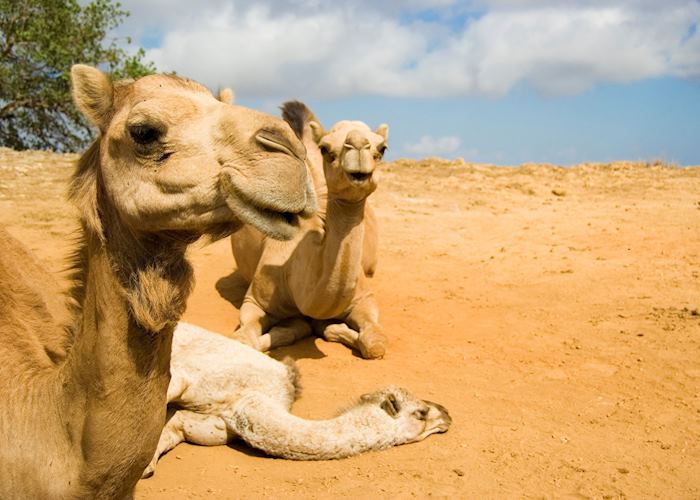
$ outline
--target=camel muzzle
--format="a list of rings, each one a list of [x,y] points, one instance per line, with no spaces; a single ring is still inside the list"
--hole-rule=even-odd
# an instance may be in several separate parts
[[[350,176],[357,174],[363,174],[367,177],[370,177],[375,168],[375,162],[370,152],[369,145],[365,148],[360,150],[352,148],[350,149],[346,143],[346,148],[342,162],[343,170]]]

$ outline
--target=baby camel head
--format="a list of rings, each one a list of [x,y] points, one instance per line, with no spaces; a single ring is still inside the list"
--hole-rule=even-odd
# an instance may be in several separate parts
[[[102,134],[86,156],[93,156],[92,165],[80,168],[73,187],[73,198],[79,200],[90,195],[80,182],[79,176],[96,178],[102,197],[126,227],[135,233],[182,232],[195,235],[228,232],[248,222],[270,236],[283,239],[291,238],[296,229],[298,216],[312,213],[315,208],[315,195],[305,164],[305,149],[286,123],[269,115],[219,101],[203,86],[193,81],[173,76],[153,75],[130,81],[112,82],[105,74],[90,66],[74,65],[71,71],[74,101],[79,109]],[[100,217],[95,214],[94,220],[98,226]]]
[[[420,441],[432,434],[446,432],[450,427],[452,420],[446,408],[436,403],[418,399],[405,389],[398,387],[389,387],[375,392],[363,395],[360,399],[360,406],[369,405],[377,408],[386,415],[382,417],[392,428],[394,433],[395,444],[402,444]]]
[[[388,132],[388,126],[384,124],[380,125],[374,132],[364,123],[360,121],[341,121],[335,124],[327,133],[318,122],[312,121],[310,125],[313,132],[314,138],[322,153],[324,162],[324,172],[329,193],[347,201],[360,201],[365,199],[377,188],[377,175],[375,171],[387,148]]]

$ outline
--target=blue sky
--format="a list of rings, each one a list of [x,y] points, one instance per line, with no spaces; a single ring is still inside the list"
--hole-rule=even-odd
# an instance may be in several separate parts
[[[620,159],[665,160],[684,165],[700,165],[700,3],[696,0],[582,0],[576,1],[536,0],[390,0],[382,2],[351,0],[342,3],[318,0],[200,1],[195,8],[189,0],[121,0],[132,14],[116,33],[131,36],[160,70],[174,70],[213,88],[233,87],[237,102],[276,114],[280,102],[298,97],[308,103],[327,127],[342,119],[360,119],[375,127],[384,121],[390,125],[390,158],[437,156],[508,165],[531,161],[563,164]]]

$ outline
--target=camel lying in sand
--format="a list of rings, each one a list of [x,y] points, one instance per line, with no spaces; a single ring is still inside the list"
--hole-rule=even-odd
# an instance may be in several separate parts
[[[153,474],[159,457],[183,441],[206,446],[223,445],[238,438],[270,455],[297,460],[321,460],[342,458],[368,451],[419,441],[434,433],[447,431],[452,421],[445,408],[432,402],[419,400],[402,388],[391,387],[361,396],[356,403],[329,420],[306,420],[292,415],[289,411],[299,392],[298,373],[292,361],[280,362],[239,342],[186,323],[180,323],[174,333],[171,366],[172,377],[168,392],[168,419],[152,461],[144,473],[144,478]]]
[[[359,350],[364,358],[380,358],[385,354],[386,340],[379,324],[377,306],[367,282],[376,265],[376,221],[367,204],[368,198],[377,186],[376,166],[380,162],[386,147],[389,127],[382,125],[374,132],[364,123],[356,121],[340,121],[326,132],[303,103],[294,102],[283,105],[283,114],[307,148],[307,161],[317,193],[319,210],[316,216],[302,222],[302,229],[296,237],[286,242],[272,241],[254,228],[246,226],[231,236],[233,253],[240,273],[250,284],[240,310],[240,326],[234,335],[236,339],[262,351],[289,344],[311,333],[312,329],[329,341],[338,341]]]
[[[95,68],[77,65],[71,71],[75,103],[101,134],[80,159],[70,184],[70,200],[79,208],[82,231],[73,262],[73,284],[67,310],[53,280],[18,242],[0,230],[0,498],[127,498],[154,454],[165,419],[172,336],[193,284],[192,270],[184,255],[188,245],[204,235],[223,237],[247,222],[272,237],[290,237],[296,232],[298,215],[313,211],[316,199],[304,162],[305,150],[286,122],[243,107],[222,104],[197,82],[171,76],[153,75],[134,81],[114,82]]]

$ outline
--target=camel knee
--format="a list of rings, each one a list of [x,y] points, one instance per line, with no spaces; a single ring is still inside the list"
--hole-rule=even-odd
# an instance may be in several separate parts
[[[182,411],[183,431],[184,438],[187,442],[203,446],[212,446],[223,445],[228,442],[228,435],[224,421],[219,417],[215,415],[205,415],[187,411]]]

